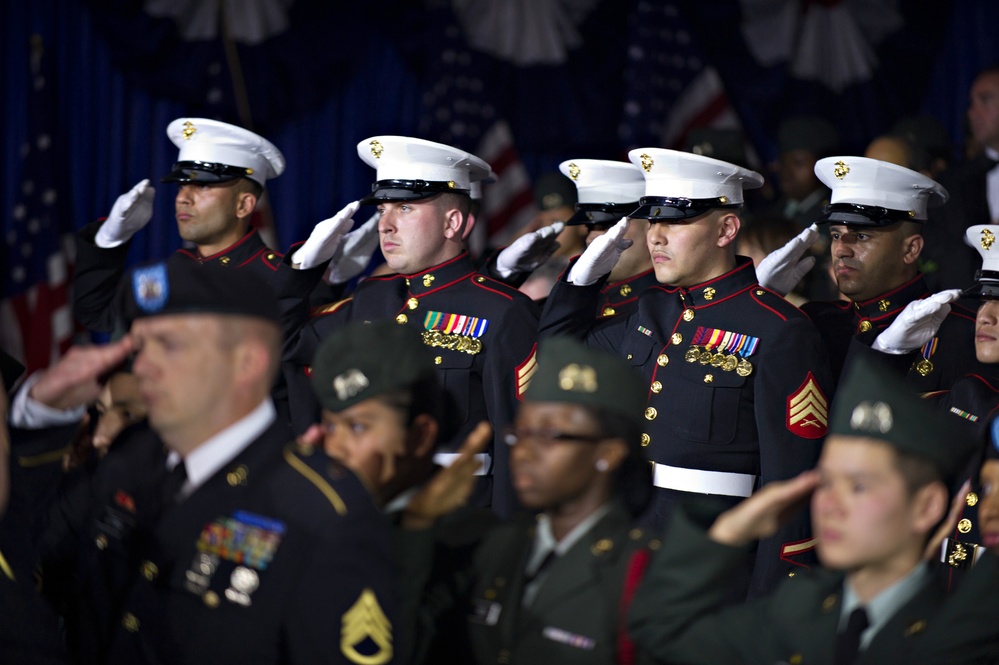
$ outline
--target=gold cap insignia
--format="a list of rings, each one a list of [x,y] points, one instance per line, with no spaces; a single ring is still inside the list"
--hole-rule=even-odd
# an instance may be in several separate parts
[[[190,140],[193,136],[197,130],[193,124],[189,121],[185,121],[183,126],[182,135],[185,140]]]
[[[981,232],[981,246],[984,250],[989,251],[994,243],[995,241],[995,235],[988,229],[983,229]]]
[[[425,287],[430,287],[435,279],[434,275],[427,273],[422,278],[422,282]]]
[[[358,369],[351,369],[334,378],[333,383],[333,387],[338,399],[344,401],[354,397],[369,385],[369,379]]]
[[[377,140],[372,140],[369,145],[371,153],[376,159],[380,159],[381,155],[383,154],[384,148],[381,143]]]
[[[244,172],[248,175],[252,175],[254,173],[254,169],[250,168],[246,168]]]
[[[855,407],[851,414],[850,429],[885,434],[892,430],[893,423],[893,415],[890,406],[883,402],[871,403],[867,401],[863,401]]]
[[[846,175],[850,172],[849,166],[841,160],[835,163],[834,174],[835,177],[840,180],[844,179]]]
[[[581,392],[592,393],[596,391],[598,386],[597,375],[596,370],[590,366],[573,363],[564,367],[559,373],[559,387],[564,391],[577,391]]]
[[[728,202],[728,200],[726,196],[720,196],[719,199],[719,203],[722,204],[727,204]]]
[[[706,287],[703,292],[703,296],[705,300],[709,301],[713,299],[716,293],[715,289],[711,287]]]
[[[447,184],[449,189],[454,189],[456,186],[454,181],[448,181]]]
[[[881,300],[878,305],[880,311],[882,312],[886,312],[891,303],[887,300]]]
[[[577,181],[581,171],[579,167],[574,163],[570,163],[568,166],[570,179]]]
[[[364,588],[356,602],[341,617],[341,651],[350,661],[359,665],[381,665],[391,661],[393,656],[392,633],[392,626],[379,604],[375,594],[370,588]],[[361,653],[357,648],[363,644],[377,648],[373,653]]]
[[[641,165],[645,172],[650,172],[654,164],[654,160],[647,153],[643,153],[640,155]]]

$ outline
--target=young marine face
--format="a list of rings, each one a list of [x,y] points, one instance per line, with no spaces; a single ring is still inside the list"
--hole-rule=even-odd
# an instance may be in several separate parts
[[[925,532],[920,530],[920,504],[909,495],[903,476],[896,466],[896,452],[887,444],[872,438],[831,435],[825,441],[817,469],[820,473],[820,483],[812,497],[811,508],[813,531],[818,539],[817,551],[821,564],[827,568],[849,572],[868,571],[887,571],[906,572],[922,550]]]
[[[999,300],[984,300],[979,307],[976,318],[975,342],[976,356],[979,362],[992,364],[999,363]]]
[[[989,459],[984,462],[980,470],[979,478],[981,490],[980,495],[980,501],[978,505],[980,530],[981,534],[982,544],[999,556],[999,459]]]
[[[169,445],[174,441],[197,446],[235,420],[229,406],[235,381],[238,347],[226,344],[223,338],[221,316],[209,314],[175,314],[138,319],[132,324],[131,335],[135,338],[138,352],[133,364],[133,372],[138,381],[139,391],[148,411],[149,424]]]
[[[967,114],[971,130],[975,140],[985,146],[996,148],[999,144],[999,73],[985,73],[976,78],[971,89]]]
[[[413,274],[442,263],[450,257],[447,252],[448,225],[435,198],[415,201],[379,202],[377,209],[381,214],[378,227],[381,250],[390,269],[396,273]]]
[[[834,224],[830,227],[833,270],[839,290],[854,301],[862,302],[876,297],[905,283],[911,265],[918,256],[918,252],[913,255],[908,246],[904,225],[900,223],[886,227],[852,227],[841,224]]]
[[[175,213],[180,237],[199,246],[208,246],[210,252],[219,251],[239,240],[245,232],[245,216],[242,220],[237,214],[240,204],[241,189],[238,179],[222,183],[181,183],[175,199]],[[253,211],[251,207],[246,216]]]
[[[376,494],[388,485],[399,471],[399,460],[407,454],[407,431],[401,411],[376,397],[361,401],[338,412],[323,409],[324,448],[326,453],[338,460],[365,480]]]
[[[95,405],[99,414],[92,438],[94,447],[100,449],[108,447],[122,430],[146,417],[146,407],[141,398],[138,379],[131,372],[116,372],[106,383]]]
[[[657,279],[662,284],[684,287],[692,286],[724,274],[729,269],[727,249],[720,243],[720,230],[717,216],[711,211],[704,215],[677,223],[651,223],[646,234],[647,244]]]
[[[597,490],[599,473],[596,469],[596,463],[603,450],[593,438],[597,425],[585,408],[575,404],[525,401],[520,406],[513,429],[518,435],[510,453],[511,478],[519,500],[527,508],[537,510],[555,510],[592,498]]]

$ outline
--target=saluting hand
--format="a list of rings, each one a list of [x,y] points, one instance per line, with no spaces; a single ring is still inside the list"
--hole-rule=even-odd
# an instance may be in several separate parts
[[[105,248],[111,248],[116,247],[127,241],[150,221],[152,215],[155,192],[148,179],[143,179],[128,192],[118,197],[109,215],[96,234],[95,242],[98,247]]]
[[[873,342],[872,348],[878,351],[896,355],[910,352],[920,348],[932,339],[951,310],[950,303],[958,299],[961,293],[960,289],[950,289],[932,295],[926,298],[910,302],[895,319]]]
[[[568,276],[568,282],[580,286],[587,286],[595,283],[603,276],[609,274],[617,263],[622,253],[634,244],[632,240],[624,237],[629,219],[625,216],[605,233],[593,240],[573,266]]]
[[[345,283],[362,272],[370,261],[375,249],[378,245],[378,225],[381,215],[377,211],[362,225],[346,234],[343,242],[333,255],[328,268],[323,278],[330,285]]]
[[[518,238],[498,254],[496,264],[496,270],[500,277],[506,279],[517,273],[531,272],[536,269],[548,259],[561,246],[556,239],[566,225],[563,221],[557,221],[552,224],[522,236]]]
[[[784,295],[790,292],[813,266],[816,262],[816,258],[812,256],[803,256],[819,237],[817,225],[813,224],[807,228],[789,241],[782,247],[768,254],[756,268],[757,278],[760,285]]]
[[[359,206],[359,202],[355,201],[347,205],[331,218],[319,222],[314,228],[308,239],[292,254],[291,263],[294,268],[304,270],[314,268],[331,259],[341,247],[345,236],[354,223],[353,216]]]
[[[474,485],[476,471],[480,468],[481,464],[476,455],[484,451],[491,437],[492,429],[488,422],[480,422],[468,436],[462,446],[456,459],[450,466],[440,469],[437,473],[412,499],[403,514],[402,524],[405,529],[416,530],[428,528],[439,518],[464,505]]]
[[[135,343],[129,335],[116,342],[98,346],[73,346],[66,355],[61,358],[57,364],[44,371],[41,377],[30,389],[29,396],[36,401],[58,410],[67,410],[90,404],[97,399],[103,386],[111,371],[123,363],[135,349]]]
[[[751,496],[720,515],[709,530],[708,535],[714,541],[725,545],[740,546],[772,536],[800,508],[819,484],[819,472],[810,469],[787,481],[772,481]]]

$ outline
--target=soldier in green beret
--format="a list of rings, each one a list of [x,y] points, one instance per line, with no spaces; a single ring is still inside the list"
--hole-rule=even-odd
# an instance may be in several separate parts
[[[632,605],[630,628],[637,647],[659,661],[693,663],[862,663],[985,662],[996,641],[994,622],[968,620],[999,602],[999,560],[990,554],[971,572],[975,577],[948,600],[924,561],[925,547],[947,511],[949,482],[962,468],[976,445],[954,429],[944,415],[928,408],[898,380],[861,358],[852,367],[834,405],[831,427],[817,468],[788,481],[773,483],[711,522],[698,507],[688,505],[677,511],[663,549],[653,561]],[[725,589],[725,579],[748,544],[774,531],[784,516],[809,497],[821,569],[796,571],[768,597],[720,612],[715,606]]]

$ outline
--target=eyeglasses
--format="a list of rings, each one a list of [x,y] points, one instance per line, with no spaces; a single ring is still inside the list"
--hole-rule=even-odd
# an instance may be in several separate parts
[[[546,428],[519,428],[509,427],[504,432],[503,439],[507,445],[514,446],[529,441],[533,449],[546,448],[556,443],[596,443],[605,439],[607,437],[573,433],[567,433],[556,429]]]

